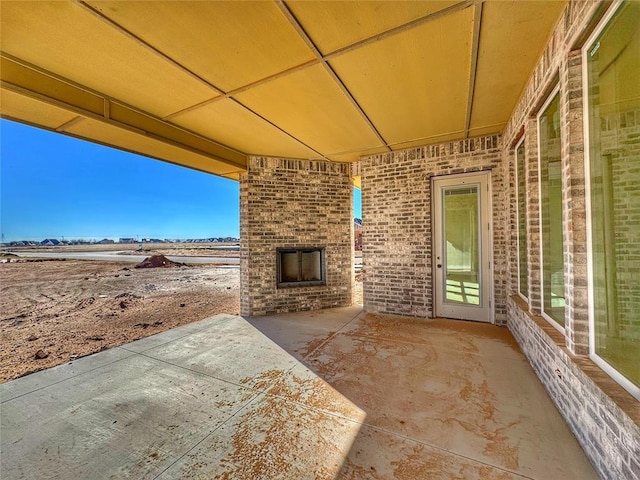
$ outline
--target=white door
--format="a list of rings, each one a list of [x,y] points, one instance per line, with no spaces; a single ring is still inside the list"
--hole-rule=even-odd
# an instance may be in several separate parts
[[[434,221],[434,276],[435,316],[487,322],[492,322],[492,291],[491,256],[490,191],[490,172],[433,178],[432,182]]]

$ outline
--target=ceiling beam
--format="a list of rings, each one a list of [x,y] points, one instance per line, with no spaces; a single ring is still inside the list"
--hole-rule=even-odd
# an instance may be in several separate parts
[[[219,96],[204,101],[168,115],[163,119],[169,119],[179,115],[210,104],[225,98],[231,98],[246,91],[315,65],[322,63],[391,36],[395,35],[450,14],[460,11],[473,5],[480,0],[465,0],[439,11],[432,13],[409,22],[364,39],[324,55],[318,51],[315,59],[306,62],[231,90],[224,92]],[[317,49],[314,43],[312,49]]]
[[[78,6],[88,13],[105,23],[139,45],[161,58],[173,66],[214,91],[218,95],[224,93],[223,91],[208,81],[155,47],[105,15],[97,9],[82,0],[71,0],[74,4]]]
[[[246,157],[244,153],[215,142],[209,139],[174,125],[120,102],[102,95],[78,84],[16,58],[0,51],[0,79],[2,87],[17,94],[55,106],[74,113],[83,118],[91,118],[153,139],[220,162],[236,168],[246,169]]]
[[[244,104],[230,94],[225,94],[220,96],[219,96],[191,106],[171,114],[162,118],[163,121],[168,121],[179,116],[204,107],[222,99],[228,99],[257,117],[275,128],[282,133],[311,150],[318,155],[319,158],[329,160],[324,155],[313,148],[300,139],[296,137],[273,122]],[[248,89],[249,87],[237,90],[243,91]],[[288,70],[287,74],[291,72]],[[301,67],[296,68],[300,69]]]
[[[481,7],[483,0],[464,0],[439,11],[429,14],[341,48],[323,55],[287,6],[283,1],[276,1],[277,5],[294,28],[314,54],[316,58],[277,73],[228,91],[217,88],[221,93],[220,95],[169,114],[162,119],[167,121],[224,99],[232,99],[239,105],[273,126],[293,139],[311,149],[322,158],[327,158],[299,139],[245,105],[235,97],[241,93],[315,65],[322,64],[325,69],[378,137],[389,152],[391,146],[382,136],[373,123],[329,64],[329,60],[389,37],[396,35],[451,14],[458,12],[475,5]]]
[[[230,98],[240,106],[294,140],[308,148],[321,158],[327,159],[325,156],[274,123],[251,109],[218,87],[183,65],[110,18],[83,0],[71,0],[73,3],[129,39],[161,58],[168,63],[212,90],[215,96],[209,99],[166,116],[157,120],[166,125],[170,125],[179,130],[185,130],[169,121],[174,117],[203,107],[223,98]],[[102,119],[109,120],[111,99],[104,98],[104,114]],[[252,84],[233,92],[234,94],[251,88],[256,85]],[[292,73],[291,71],[285,71],[273,76],[275,78]],[[247,161],[243,160],[239,164],[233,163],[233,165],[243,168]],[[307,63],[294,68],[295,70],[306,68]],[[237,152],[244,158],[246,154],[242,152]],[[80,89],[87,90],[84,86],[78,85]],[[99,114],[96,110],[91,114]],[[319,63],[315,59],[312,63]],[[65,83],[71,83],[64,79]],[[146,112],[140,112],[149,116]],[[102,96],[100,93],[95,95]]]
[[[320,63],[319,59],[314,59],[309,61],[287,69],[272,75],[226,92],[218,96],[201,102],[172,113],[162,118],[167,120],[206,106],[226,98],[231,98],[243,92],[286,76]],[[239,101],[238,103],[242,105]]]
[[[464,138],[468,138],[470,130],[475,90],[475,86],[477,74],[478,55],[480,39],[483,5],[483,1],[479,1],[475,5],[474,9],[472,51],[471,53],[470,76],[468,96],[466,117]]]
[[[274,123],[246,106],[246,105],[231,96],[254,87],[255,83],[235,90],[230,94],[195,73],[191,70],[116,22],[83,0],[72,0],[74,4],[78,5],[86,11],[102,21],[122,34],[166,61],[183,72],[202,83],[213,90],[216,95],[209,99],[165,116],[161,120],[167,122],[180,115],[199,109],[224,98],[229,98],[240,106],[294,140],[298,142],[311,150],[321,158],[326,159],[325,156]],[[273,80],[278,77],[288,75],[293,71],[308,67],[306,63],[294,68],[269,77],[269,81]],[[318,63],[317,60],[312,63]]]
[[[363,47],[395,35],[400,34],[417,27],[462,10],[474,5],[478,0],[465,0],[446,8],[418,18],[380,33],[328,53],[323,56],[323,60],[329,60]]]
[[[276,0],[276,4],[284,15],[307,45],[311,50],[330,76],[338,86],[348,100],[375,134],[381,143],[385,146],[388,151],[391,151],[386,141],[360,105],[339,77],[325,59],[315,44],[286,4],[281,0]]]
[[[235,98],[230,98],[231,101],[237,104],[251,113],[257,117],[271,125],[283,133],[304,146],[318,155],[318,158],[329,161],[329,160],[326,156],[309,145],[291,134],[257,112],[247,106],[243,104]],[[257,153],[251,154],[255,156],[261,156]]]
[[[82,121],[85,117],[79,115],[74,118],[62,124],[55,128],[55,132],[63,133],[65,130]]]

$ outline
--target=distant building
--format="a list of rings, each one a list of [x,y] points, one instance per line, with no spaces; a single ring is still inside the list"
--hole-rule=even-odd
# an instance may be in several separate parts
[[[362,250],[362,235],[363,231],[362,220],[355,217],[354,222],[354,238],[355,250],[360,251]]]
[[[60,244],[60,241],[56,239],[45,239],[40,242],[40,245],[45,246],[56,246]]]

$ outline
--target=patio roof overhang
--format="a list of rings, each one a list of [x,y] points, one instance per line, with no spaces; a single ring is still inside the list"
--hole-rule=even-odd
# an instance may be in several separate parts
[[[297,1],[219,2],[44,1],[1,1],[0,113],[3,117],[234,179],[245,169],[248,154],[352,162],[364,155],[501,132],[505,125],[567,1],[494,1],[486,0],[403,2],[354,1],[350,2],[301,2]]]

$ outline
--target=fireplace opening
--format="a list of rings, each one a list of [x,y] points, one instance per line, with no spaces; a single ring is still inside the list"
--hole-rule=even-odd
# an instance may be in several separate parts
[[[278,288],[325,285],[325,248],[277,248],[277,284]]]

